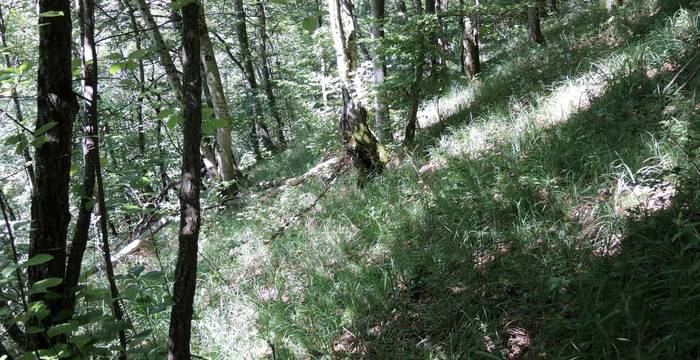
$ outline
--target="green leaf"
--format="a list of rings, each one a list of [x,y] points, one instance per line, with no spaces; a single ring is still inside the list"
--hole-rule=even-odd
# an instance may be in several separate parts
[[[178,114],[171,117],[170,118],[167,123],[167,125],[168,129],[172,130],[173,129],[178,125],[180,125],[184,123],[184,118],[179,114]]]
[[[314,32],[318,29],[318,21],[316,17],[312,16],[307,16],[302,22],[302,27],[303,29],[313,33]]]
[[[0,276],[1,274],[3,278],[9,278],[16,269],[17,268],[13,265],[10,265],[6,267],[0,272]]]
[[[146,268],[142,265],[139,265],[135,266],[130,269],[129,268],[129,273],[133,274],[133,275],[137,276],[142,273],[145,269]]]
[[[67,335],[72,333],[77,327],[76,325],[69,323],[62,323],[64,324],[59,324],[51,327],[47,330],[47,334],[49,337],[53,337],[58,335],[65,334]]]
[[[37,136],[43,134],[53,128],[58,125],[58,122],[53,121],[55,122],[50,122],[43,125],[34,131],[34,135]]]
[[[29,334],[34,334],[43,332],[44,330],[43,328],[34,326],[27,326],[26,331]]]
[[[5,145],[9,145],[10,146],[15,145],[22,142],[23,135],[19,134],[14,135],[10,136],[5,140]]]
[[[144,210],[139,206],[131,204],[128,204],[122,207],[122,211],[126,213],[131,214],[141,213]]]
[[[44,292],[49,288],[57,286],[63,282],[62,278],[53,277],[49,278],[43,279],[33,284],[30,290],[30,294],[41,293],[39,292]]]
[[[31,142],[31,144],[32,146],[38,149],[39,147],[40,149],[43,145],[44,144],[49,141],[49,140],[48,136],[44,135],[42,135],[37,137]]]
[[[173,110],[169,108],[168,108],[161,111],[157,114],[157,119],[161,120],[171,116],[173,114]]]
[[[55,258],[54,257],[48,254],[39,254],[34,256],[25,262],[20,266],[25,267],[27,267],[39,265],[50,261]]]
[[[76,345],[76,347],[81,348],[85,347],[88,343],[94,340],[94,336],[87,334],[81,334],[83,335],[78,335],[72,336],[70,337],[69,342],[70,342]]]
[[[55,17],[64,16],[64,12],[62,11],[49,11],[45,12],[38,14],[39,17]]]
[[[114,75],[120,72],[126,65],[126,63],[115,63],[110,66],[109,71],[110,75]]]
[[[163,279],[163,272],[161,271],[152,271],[143,275],[142,278],[144,281],[155,282]]]
[[[24,62],[18,66],[16,70],[21,74],[24,73],[32,67],[33,63],[29,61],[26,61]]]

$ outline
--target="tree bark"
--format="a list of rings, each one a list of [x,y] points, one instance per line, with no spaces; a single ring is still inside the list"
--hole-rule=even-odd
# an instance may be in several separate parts
[[[200,7],[200,19],[201,55],[204,68],[206,72],[206,82],[211,95],[215,117],[229,122],[229,125],[216,129],[216,138],[219,147],[217,161],[221,176],[224,181],[235,181],[241,179],[241,173],[233,155],[229,107],[225,94],[222,80],[209,34],[203,7]],[[233,192],[237,191],[237,186],[234,186]]]
[[[420,103],[420,89],[422,81],[424,68],[424,63],[423,54],[421,53],[417,63],[414,68],[414,79],[409,89],[409,105],[407,122],[404,133],[404,138],[403,142],[404,146],[410,146],[414,143],[417,126],[417,116]]]
[[[479,42],[480,33],[478,15],[475,11],[479,5],[479,0],[474,0],[473,3],[474,7],[470,14],[463,16],[463,32],[462,43],[464,51],[463,68],[465,76],[473,79],[481,70]],[[460,0],[462,4],[464,0]]]
[[[69,0],[39,0],[39,13],[52,12],[62,12],[63,16],[39,17],[39,45],[37,95],[37,113],[36,130],[47,130],[44,135],[38,133],[34,135],[45,136],[45,143],[37,145],[35,156],[35,174],[36,186],[32,194],[29,258],[40,254],[49,254],[54,258],[46,263],[28,268],[29,283],[33,284],[47,278],[64,278],[66,266],[67,229],[70,221],[69,202],[69,192],[73,122],[78,110],[78,103],[72,89],[71,48],[71,13]],[[64,319],[58,318],[62,305],[62,299],[47,298],[45,292],[31,295],[31,301],[44,301],[50,313],[42,322],[44,329]],[[49,345],[43,334],[35,334],[33,338],[37,348],[43,348]],[[53,293],[64,294],[64,285],[60,284],[50,289]]]
[[[87,243],[88,233],[94,202],[95,188],[97,184],[97,204],[99,204],[102,247],[112,302],[111,306],[116,320],[123,321],[123,313],[119,301],[119,294],[116,284],[110,256],[108,237],[107,212],[101,170],[98,135],[99,124],[98,115],[98,62],[94,33],[95,24],[94,11],[95,5],[93,0],[79,0],[79,10],[82,46],[81,59],[83,72],[82,86],[84,102],[84,125],[83,129],[85,136],[83,143],[85,173],[84,181],[85,193],[81,199],[78,217],[64,283],[67,291],[64,309],[72,315],[75,305],[75,290],[78,284],[82,259]],[[118,359],[126,359],[127,344],[125,332],[122,328],[119,332],[119,339],[121,348]]]
[[[183,101],[182,85],[175,66],[171,56],[156,22],[155,21],[145,0],[131,0],[134,6],[138,9],[145,24],[148,30],[149,35],[158,52],[160,61],[165,70],[168,83],[175,93],[176,97],[181,104]]]
[[[349,0],[329,0],[328,5],[332,35],[336,52],[338,71],[340,76],[343,105],[340,115],[338,127],[341,141],[347,153],[352,157],[359,172],[358,184],[362,185],[367,178],[381,173],[388,161],[388,154],[369,127],[367,121],[367,111],[361,103],[354,100],[362,85],[357,73],[358,59],[357,36],[352,4]]]
[[[372,55],[374,84],[376,88],[374,105],[375,117],[375,128],[378,140],[381,142],[385,140],[384,134],[388,129],[390,134],[389,110],[384,99],[384,94],[380,87],[385,83],[387,67],[384,60],[380,52],[380,43],[384,37],[385,4],[385,0],[371,0],[370,8],[373,20],[370,31],[372,42]]]
[[[625,3],[624,2],[623,0],[606,0],[606,7],[608,11],[612,11],[617,7],[621,6]]]
[[[544,36],[541,30],[541,5],[539,1],[533,6],[529,6],[527,10],[528,20],[528,36],[530,41],[535,44],[541,45],[545,45],[546,41]]]
[[[253,97],[253,103],[256,114],[251,125],[251,134],[254,138],[255,143],[259,140],[268,151],[276,152],[276,148],[272,140],[267,127],[262,120],[262,110],[257,96],[258,92],[258,86],[249,45],[246,21],[245,9],[242,0],[233,0],[233,9],[236,20],[236,33],[238,38],[244,70],[244,75],[247,81]]]
[[[168,49],[153,17],[144,0],[132,0],[134,4],[139,10],[142,16],[143,21],[150,30],[148,31],[152,41],[158,49],[159,57],[166,73],[168,82],[170,86],[175,92],[177,98],[180,104],[184,105],[184,99],[182,93],[182,84]],[[232,155],[228,156],[223,149],[232,148],[231,140],[226,144],[218,144],[216,153],[216,157],[226,163],[235,164],[235,161]],[[214,179],[219,179],[222,172],[218,167],[219,160],[216,161],[217,169],[209,168],[210,172],[210,176]],[[207,156],[210,149],[205,148],[201,148],[200,151],[203,156]],[[221,140],[226,140],[226,137]]]
[[[276,134],[279,145],[282,149],[286,147],[286,140],[284,134],[284,124],[279,113],[274,92],[272,87],[271,76],[268,60],[267,45],[269,40],[267,32],[267,23],[265,5],[263,1],[259,0],[257,3],[257,14],[259,21],[259,37],[258,50],[260,58],[262,81],[271,114],[277,125],[277,130]]]
[[[420,44],[414,66],[414,78],[408,92],[409,102],[409,106],[406,126],[404,132],[404,137],[403,142],[404,146],[408,147],[414,144],[417,125],[417,116],[420,103],[420,90],[423,79],[425,56],[425,49]],[[417,14],[420,15],[422,13],[422,9],[420,0],[414,0],[414,6]],[[423,36],[421,33],[419,36]]]
[[[143,108],[145,93],[145,73],[143,60],[140,57],[137,62],[138,70],[139,94],[137,100],[137,113],[138,135],[138,149],[140,155],[144,155],[146,146],[145,135],[145,128],[144,123]],[[134,34],[134,38],[136,51],[140,52],[142,49],[142,31],[136,19],[135,10],[128,0],[123,2],[123,3],[127,11],[131,28]]]
[[[198,243],[199,232],[201,221],[200,196],[200,173],[199,168],[201,161],[199,150],[202,135],[201,131],[202,85],[200,69],[200,6],[196,0],[182,7],[182,29],[184,85],[183,90],[185,97],[184,108],[182,178],[180,197],[180,227],[178,239],[178,254],[175,271],[175,279],[173,287],[173,304],[170,321],[168,348],[168,360],[190,359],[191,324],[196,283]]]

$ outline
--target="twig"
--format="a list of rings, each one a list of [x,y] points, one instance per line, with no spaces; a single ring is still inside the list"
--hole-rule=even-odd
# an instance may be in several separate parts
[[[329,191],[338,178],[348,171],[352,167],[347,165],[349,165],[347,160],[341,161],[336,169],[334,174],[330,179],[325,182],[325,186],[323,190],[315,199],[312,204],[304,208],[292,217],[288,218],[286,222],[276,230],[268,240],[263,241],[263,244],[268,245],[283,234],[292,224],[300,219],[314,208],[319,202]]]

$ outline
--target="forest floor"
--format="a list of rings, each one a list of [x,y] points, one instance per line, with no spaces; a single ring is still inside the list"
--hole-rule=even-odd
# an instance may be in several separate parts
[[[485,73],[473,82],[455,81],[448,93],[435,96],[421,112],[420,142],[411,152],[393,148],[394,157],[387,172],[359,190],[351,170],[333,178],[342,162],[336,150],[321,158],[309,158],[303,147],[290,149],[252,172],[253,183],[268,181],[271,172],[280,177],[243,196],[240,204],[204,214],[194,340],[198,356],[215,359],[252,358],[540,359],[700,358],[700,270],[698,137],[700,133],[700,57],[700,15],[697,1],[635,1],[612,15],[576,0],[563,3],[560,13],[544,19],[547,47],[531,47],[518,28],[503,39],[509,46],[485,47]],[[157,237],[161,243],[130,258],[126,266],[152,261],[153,251],[166,265],[175,255],[170,232]],[[509,48],[507,53],[494,53],[496,48]]]

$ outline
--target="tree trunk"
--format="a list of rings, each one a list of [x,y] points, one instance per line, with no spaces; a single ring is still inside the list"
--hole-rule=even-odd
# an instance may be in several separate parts
[[[404,133],[404,146],[410,146],[414,143],[417,126],[417,116],[420,103],[420,89],[422,81],[424,68],[424,61],[422,51],[418,60],[418,62],[415,66],[414,71],[414,79],[409,90],[409,102],[410,102],[407,122]]]
[[[528,31],[529,39],[532,43],[540,45],[545,45],[546,41],[544,36],[541,31],[541,26],[540,21],[541,5],[539,1],[533,6],[529,6],[527,11],[528,19]]]
[[[182,178],[180,197],[180,224],[178,240],[179,244],[173,289],[173,305],[170,320],[168,343],[168,360],[190,360],[191,323],[196,282],[198,242],[199,231],[201,222],[200,195],[200,166],[201,160],[199,150],[202,135],[201,131],[202,85],[200,69],[200,14],[199,3],[195,1],[182,7],[182,41],[183,45],[184,107]]]
[[[421,46],[418,51],[414,66],[414,78],[408,92],[409,102],[408,116],[404,134],[403,144],[407,147],[411,146],[415,140],[415,135],[417,127],[417,116],[420,103],[420,90],[423,79],[425,56],[425,49]],[[414,0],[414,6],[417,14],[420,15],[422,13],[422,9],[420,0]]]
[[[236,33],[238,38],[241,54],[244,73],[253,97],[253,104],[255,109],[255,113],[251,129],[251,134],[257,143],[258,139],[267,150],[274,152],[276,149],[266,126],[262,121],[262,112],[260,104],[257,97],[258,91],[258,86],[249,46],[245,11],[242,0],[233,0],[233,8],[236,19]]]
[[[384,36],[385,4],[385,0],[371,0],[371,11],[373,22],[370,30],[372,41],[372,56],[373,66],[374,84],[376,88],[374,105],[375,117],[375,128],[378,139],[381,143],[385,138],[384,134],[388,129],[390,134],[389,110],[384,99],[384,94],[381,88],[385,81],[387,68],[384,60],[380,53],[380,43]]]
[[[361,82],[357,72],[358,60],[357,37],[352,5],[350,0],[328,0],[332,36],[336,52],[338,71],[340,76],[343,105],[340,116],[338,128],[342,143],[347,153],[352,157],[359,172],[358,184],[362,185],[368,176],[373,176],[381,173],[388,161],[388,154],[369,127],[367,123],[367,112],[362,104],[352,99],[358,94]],[[350,93],[354,90],[355,94]]]
[[[605,0],[606,2],[606,7],[608,11],[612,11],[613,10],[617,7],[621,6],[625,3],[624,2],[623,0]]]
[[[121,307],[118,301],[119,295],[115,280],[109,252],[106,205],[102,182],[98,135],[98,70],[96,48],[94,33],[95,22],[94,15],[94,0],[79,0],[79,10],[82,46],[81,59],[83,72],[82,77],[82,84],[85,112],[83,129],[85,136],[83,143],[85,175],[84,180],[84,194],[81,199],[79,212],[64,283],[67,292],[64,304],[64,310],[72,315],[75,305],[75,292],[79,279],[82,259],[87,243],[96,185],[98,189],[97,194],[97,201],[100,211],[100,223],[102,231],[103,249],[106,265],[106,270],[112,298],[112,307],[114,316],[117,321],[123,321],[123,315]],[[125,331],[120,329],[119,334],[120,344],[122,348],[119,354],[119,359],[126,359],[126,351],[127,345]]]
[[[168,83],[175,93],[177,100],[182,104],[183,100],[182,85],[172,58],[156,23],[145,0],[132,0],[134,5],[139,11],[148,31],[150,37],[158,52],[160,61],[166,73]]]
[[[79,4],[81,20],[82,44],[83,88],[83,95],[85,102],[85,109],[86,139],[91,138],[86,143],[86,161],[91,162],[93,174],[92,186],[97,185],[97,202],[99,206],[102,248],[105,264],[105,268],[111,296],[111,305],[114,317],[117,322],[123,321],[123,311],[119,302],[119,295],[111,260],[109,243],[108,218],[102,175],[97,132],[99,128],[98,111],[98,69],[95,36],[95,20],[94,13],[95,5],[94,0],[80,0]],[[122,328],[119,332],[120,351],[119,356],[120,360],[126,359],[127,344],[125,332]],[[92,207],[87,202],[84,207]],[[74,257],[71,250],[71,258]]]
[[[35,156],[35,174],[36,186],[32,194],[29,258],[42,254],[52,255],[53,259],[40,265],[29,267],[28,274],[30,285],[47,278],[64,278],[66,265],[66,251],[68,226],[70,221],[69,202],[69,192],[73,122],[78,110],[77,98],[72,89],[71,46],[71,13],[69,0],[39,0],[39,13],[52,12],[62,12],[64,16],[39,17],[39,44],[37,94],[37,107],[36,135],[44,137],[45,142],[37,146]],[[58,317],[63,299],[48,298],[44,292],[31,295],[31,301],[44,301],[50,314],[41,321],[45,329],[59,321],[66,320]],[[41,334],[34,334],[33,339],[39,349],[48,346],[48,340]],[[64,295],[64,285],[60,284],[51,288],[52,292]],[[41,130],[42,136],[37,130]]]
[[[399,22],[399,23],[403,23],[406,21],[407,17],[407,9],[406,5],[405,0],[396,0],[396,9]]]
[[[139,91],[137,107],[138,140],[138,149],[140,155],[144,155],[146,146],[145,137],[145,130],[144,123],[143,108],[145,93],[145,73],[143,60],[139,57],[137,64],[138,66],[138,73]],[[142,41],[141,34],[142,32],[135,16],[135,10],[128,0],[124,1],[124,3],[129,19],[132,31],[133,31],[136,51],[140,52],[142,49]]]
[[[272,86],[270,70],[268,63],[267,45],[268,41],[266,14],[264,2],[261,0],[257,2],[257,14],[259,21],[259,42],[258,46],[261,66],[262,81],[271,114],[277,125],[277,140],[281,148],[286,147],[286,140],[284,136],[284,124],[281,118],[277,107],[276,100]]]
[[[206,82],[211,95],[215,117],[230,122],[230,116],[229,109],[219,69],[209,34],[203,7],[200,7],[200,25],[201,47],[201,55],[204,68],[206,72]],[[235,161],[232,148],[231,128],[230,124],[225,127],[216,129],[216,137],[219,148],[217,152],[220,154],[217,159],[221,177],[225,181],[238,181],[241,177],[241,173]],[[236,188],[230,190],[237,191],[237,185]]]
[[[22,154],[26,163],[25,167],[29,184],[30,191],[33,191],[35,180],[34,172],[32,164],[33,160],[28,147],[23,145],[22,150]],[[11,91],[11,95],[15,110],[15,117],[19,123],[23,123],[24,121],[19,95],[14,87]],[[1,6],[0,8],[0,47],[4,48],[8,48],[9,46],[6,40],[6,28]],[[9,52],[4,52],[3,56],[5,61],[6,68],[11,68],[20,65],[12,62],[9,55]]]
[[[474,0],[474,4],[475,8],[468,15],[464,16],[463,21],[463,36],[462,40],[464,52],[463,67],[465,76],[472,78],[476,76],[481,70],[479,43],[480,30],[479,27],[478,14],[476,13],[476,9],[479,5],[479,0]]]
[[[143,21],[150,30],[148,31],[152,41],[158,49],[159,57],[167,76],[168,83],[175,93],[179,103],[184,106],[184,99],[182,93],[182,85],[172,58],[154,19],[144,0],[131,0],[141,13]],[[231,148],[231,143],[229,140],[228,144],[219,144],[216,154],[217,158],[226,159],[221,162],[235,163],[234,158],[229,158],[223,151],[224,148]],[[217,160],[217,169],[209,168],[210,172],[210,176],[214,179],[219,179],[221,174]],[[210,149],[204,148],[200,148],[201,155],[208,158],[207,154]]]

